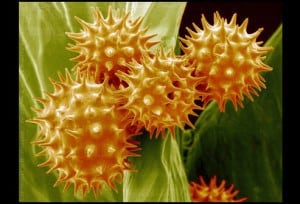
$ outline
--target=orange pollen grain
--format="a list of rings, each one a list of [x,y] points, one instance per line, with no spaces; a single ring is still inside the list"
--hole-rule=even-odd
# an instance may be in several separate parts
[[[58,171],[58,178],[54,186],[59,184],[65,182],[64,190],[68,189],[72,183],[74,186],[74,194],[81,190],[83,198],[87,192],[92,189],[96,198],[104,183],[110,188],[116,189],[115,182],[121,183],[125,170],[134,171],[127,157],[140,156],[134,152],[138,150],[137,143],[131,137],[139,134],[139,129],[130,125],[130,118],[126,117],[126,110],[117,110],[117,107],[121,101],[120,97],[122,94],[120,90],[115,90],[107,84],[107,79],[101,84],[95,83],[94,78],[88,78],[82,77],[75,81],[71,77],[68,71],[66,71],[66,78],[59,74],[60,81],[50,80],[55,88],[54,92],[47,94],[49,97],[44,99],[40,98],[36,99],[43,104],[44,108],[36,111],[38,116],[28,121],[40,125],[40,130],[35,141],[33,143],[43,150],[37,156],[46,156],[47,160],[37,166],[49,166],[50,168],[47,173]]]
[[[66,33],[68,37],[75,41],[75,44],[69,44],[67,50],[80,54],[70,60],[78,63],[73,68],[74,71],[79,71],[80,75],[94,74],[97,83],[102,83],[104,74],[109,78],[109,83],[113,84],[117,89],[122,83],[120,80],[115,74],[117,71],[128,72],[126,64],[132,61],[133,59],[139,62],[143,52],[149,53],[152,47],[159,43],[148,41],[152,38],[157,35],[155,34],[146,35],[148,28],[142,28],[141,25],[143,21],[143,16],[136,19],[130,19],[130,13],[124,11],[122,15],[118,12],[113,12],[113,8],[109,7],[107,17],[104,19],[102,12],[96,7],[93,14],[94,16],[94,23],[88,23],[77,17],[75,18],[83,28],[79,33],[74,33],[68,32]]]
[[[165,129],[169,129],[173,134],[175,126],[182,128],[184,123],[192,127],[194,127],[188,116],[197,114],[193,111],[202,108],[195,104],[195,100],[199,99],[204,96],[195,89],[201,83],[202,78],[192,76],[192,68],[188,66],[185,66],[185,59],[175,56],[174,52],[171,51],[166,54],[162,47],[156,50],[156,52],[153,56],[144,53],[141,62],[134,61],[128,64],[129,66],[129,73],[119,72],[115,74],[129,86],[124,89],[125,93],[124,95],[126,102],[121,108],[128,110],[129,114],[133,118],[133,122],[138,124],[148,130],[151,138],[155,132],[156,138],[161,132],[163,137],[164,135]]]
[[[181,48],[190,63],[194,65],[195,72],[195,76],[205,77],[203,85],[198,87],[200,91],[208,95],[202,99],[204,107],[211,101],[217,101],[220,111],[224,112],[227,100],[233,103],[235,110],[237,110],[238,106],[243,107],[244,95],[253,100],[252,94],[258,95],[256,90],[260,91],[262,87],[265,88],[264,79],[261,75],[262,72],[267,72],[273,69],[262,62],[266,54],[273,48],[258,46],[262,43],[255,41],[263,29],[261,28],[251,34],[247,33],[248,18],[240,26],[236,24],[237,15],[235,13],[230,22],[220,16],[218,12],[214,12],[214,24],[210,25],[202,14],[201,21],[203,29],[201,29],[193,22],[194,32],[189,27],[187,29],[190,35],[185,38],[180,38],[181,42]]]

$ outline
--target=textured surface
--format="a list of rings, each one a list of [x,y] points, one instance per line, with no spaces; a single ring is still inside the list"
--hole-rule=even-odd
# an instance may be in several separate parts
[[[59,175],[56,170],[46,175],[47,167],[39,168],[36,165],[45,161],[45,157],[38,157],[34,155],[42,150],[36,145],[31,144],[39,130],[39,126],[24,122],[28,119],[35,117],[34,111],[30,111],[30,107],[42,108],[42,104],[32,99],[35,97],[46,98],[45,92],[54,93],[53,85],[48,81],[49,76],[57,81],[57,71],[64,73],[65,66],[70,70],[75,64],[68,59],[74,57],[74,53],[69,52],[66,47],[71,41],[64,33],[68,32],[77,33],[81,28],[73,16],[78,16],[88,22],[93,22],[92,15],[93,7],[99,7],[104,16],[107,16],[109,4],[114,9],[119,8],[131,13],[130,18],[135,19],[144,15],[144,20],[140,26],[142,30],[150,24],[149,33],[157,33],[153,40],[162,42],[165,46],[174,47],[179,27],[179,23],[186,3],[120,2],[99,2],[79,3],[49,2],[38,3],[34,2],[20,2],[19,19],[19,47],[20,51],[19,56],[19,104],[20,108],[19,123],[20,130],[19,179],[19,201],[34,202],[51,202],[106,201],[130,201],[135,200],[137,191],[156,201],[163,199],[167,201],[171,194],[163,194],[159,197],[155,196],[160,192],[161,178],[166,182],[187,183],[182,164],[170,158],[168,152],[157,151],[157,154],[164,154],[168,162],[167,165],[176,165],[176,168],[170,169],[166,167],[159,169],[152,169],[153,163],[162,163],[161,159],[147,150],[137,161],[144,162],[138,172],[134,172],[130,177],[127,172],[123,178],[129,182],[143,176],[145,182],[134,183],[129,189],[127,185],[116,183],[117,192],[104,185],[101,193],[96,200],[92,192],[87,193],[83,200],[80,192],[74,196],[72,186],[67,191],[63,192],[64,185],[59,185],[53,189],[53,185],[57,180]],[[177,195],[172,197],[174,202],[188,200],[188,189],[183,189],[179,186],[165,183],[166,191],[170,192],[179,191]],[[155,175],[162,175],[154,185],[150,187],[143,174],[144,170],[151,170],[154,174],[147,179],[154,180],[158,179]],[[152,152],[157,150],[162,146],[160,141],[151,146]],[[176,148],[176,143],[172,143],[172,151],[179,152]],[[149,137],[145,136],[144,145],[148,143]],[[174,12],[164,12],[169,8]],[[181,169],[181,174],[177,174],[177,169]],[[144,161],[140,158],[149,158]],[[123,190],[127,193],[125,198]],[[74,79],[73,72],[71,75]]]
[[[122,108],[129,111],[129,112],[137,123],[142,125],[148,131],[149,131],[151,138],[155,131],[156,138],[162,132],[164,136],[164,131],[168,128],[173,133],[176,126],[183,128],[184,122],[193,128],[193,125],[190,121],[188,115],[196,115],[194,110],[202,108],[194,103],[198,99],[203,95],[195,89],[204,80],[199,77],[192,77],[193,68],[185,65],[185,58],[180,57],[176,57],[173,50],[166,54],[162,48],[156,52],[154,57],[150,57],[149,55],[144,55],[140,63],[135,61],[129,64],[130,73],[126,74],[121,72],[116,75],[128,84],[126,91],[128,99],[126,104]]]
[[[83,28],[80,33],[71,33],[67,32],[67,36],[74,40],[76,43],[75,45],[69,44],[68,50],[79,53],[79,55],[71,60],[78,62],[73,69],[75,72],[78,71],[82,74],[93,73],[97,83],[101,83],[105,77],[109,77],[109,82],[118,88],[121,82],[115,75],[116,71],[119,70],[126,72],[128,71],[126,64],[134,59],[140,61],[143,52],[148,52],[152,46],[159,42],[148,41],[157,34],[146,35],[148,28],[140,28],[143,21],[143,16],[135,19],[130,19],[130,12],[125,12],[120,16],[120,10],[113,10],[109,6],[107,17],[104,19],[102,12],[97,8],[94,9],[94,23],[88,23],[77,17],[75,18]]]
[[[203,177],[201,175],[199,178],[200,182],[191,182],[190,186],[191,200],[194,202],[242,202],[247,200],[247,198],[246,197],[237,199],[236,197],[239,191],[234,189],[234,185],[232,183],[229,188],[225,187],[226,183],[225,179],[224,181],[223,179],[219,186],[217,183],[217,178],[218,177],[214,176],[211,178],[209,183],[204,181]]]
[[[101,84],[96,84],[94,78],[81,77],[76,81],[72,79],[67,70],[65,79],[60,73],[60,81],[50,80],[55,88],[54,93],[48,93],[46,98],[38,98],[37,100],[43,104],[43,109],[34,109],[38,116],[27,121],[38,124],[40,128],[37,138],[33,143],[43,148],[37,155],[48,157],[46,161],[38,165],[39,167],[48,166],[52,167],[47,172],[57,171],[59,175],[54,187],[65,181],[64,191],[72,184],[74,184],[74,195],[80,188],[83,198],[91,188],[97,198],[98,194],[98,190],[101,190],[103,184],[107,184],[111,188],[116,189],[114,182],[121,183],[123,178],[124,170],[133,170],[130,166],[127,156],[140,156],[135,153],[138,149],[131,137],[138,134],[137,130],[129,125],[130,119],[124,117],[126,111],[118,111],[117,108],[120,101],[120,93],[113,89],[109,89],[108,78]]]
[[[63,33],[67,31],[75,32],[80,29],[73,16],[79,16],[88,22],[92,22],[91,15],[92,7],[98,6],[106,17],[108,4],[115,8],[123,8],[127,11],[133,11],[133,19],[141,15],[145,17],[141,27],[146,26],[151,22],[151,33],[158,33],[152,40],[160,40],[164,46],[171,47],[175,45],[180,19],[185,3],[156,3],[146,2],[140,3],[128,2],[121,3],[115,2],[105,3],[65,3],[61,2],[31,3],[21,2],[20,6],[19,29],[20,66],[19,71],[20,87],[19,97],[20,115],[19,130],[20,128],[19,193],[20,201],[55,201],[62,202],[83,201],[82,196],[74,196],[71,189],[63,193],[63,185],[52,187],[59,176],[56,172],[45,174],[45,168],[37,168],[36,165],[45,161],[45,158],[33,156],[41,149],[31,143],[39,130],[37,126],[24,122],[34,116],[29,107],[41,105],[31,99],[35,96],[46,97],[44,91],[52,93],[53,88],[47,77],[57,78],[57,71],[63,71],[65,67],[73,68],[74,64],[68,60],[74,56],[64,48],[71,40]],[[189,142],[188,151],[182,154],[185,164],[187,174],[190,181],[196,181],[201,174],[207,182],[212,175],[217,175],[219,179],[225,179],[229,184],[233,183],[240,192],[241,197],[247,196],[250,201],[282,201],[282,141],[281,136],[282,106],[282,76],[281,67],[282,61],[281,29],[279,29],[265,46],[274,46],[274,51],[270,52],[264,62],[273,67],[273,71],[264,75],[267,87],[253,103],[245,99],[244,104],[245,108],[234,111],[232,104],[228,103],[225,113],[220,113],[216,103],[211,103],[201,115],[194,130],[189,130],[184,133],[185,139],[193,138]],[[141,141],[141,158],[130,158],[134,163],[133,167],[139,172],[125,172],[123,185],[117,184],[118,193],[104,187],[102,195],[95,200],[93,193],[86,194],[85,201],[190,201],[188,193],[188,184],[179,153],[177,143],[168,136],[163,141],[162,138],[149,140],[149,134],[136,138]],[[256,28],[259,23],[250,19]],[[176,129],[175,133],[178,139],[179,133]]]
[[[224,113],[227,100],[232,102],[236,110],[238,105],[243,107],[244,94],[253,101],[251,94],[258,95],[257,90],[261,91],[261,88],[265,88],[264,79],[260,74],[262,72],[272,71],[272,68],[262,62],[266,53],[271,50],[271,47],[259,46],[262,42],[256,42],[256,39],[263,29],[261,28],[254,33],[250,34],[246,31],[248,22],[247,18],[239,27],[236,23],[237,16],[235,13],[229,23],[216,12],[214,15],[214,23],[210,26],[203,14],[201,20],[203,29],[200,29],[194,22],[193,25],[196,31],[187,28],[190,35],[185,38],[180,38],[182,43],[181,47],[184,53],[188,56],[191,63],[195,63],[195,76],[206,76],[205,85],[199,86],[199,90],[207,93],[207,97],[203,98],[204,106],[209,102],[213,100],[217,101],[220,110]]]

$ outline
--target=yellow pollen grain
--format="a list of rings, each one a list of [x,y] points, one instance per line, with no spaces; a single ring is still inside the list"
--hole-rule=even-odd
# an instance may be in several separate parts
[[[223,201],[227,201],[229,197],[226,193],[227,192],[223,192],[221,195],[221,200]]]
[[[208,191],[203,189],[203,191],[199,191],[198,193],[200,198],[201,197],[204,198],[208,196]]]
[[[99,123],[95,123],[93,124],[92,124],[90,128],[90,132],[93,134],[99,134],[102,130],[102,125]]]
[[[227,68],[225,72],[226,76],[232,76],[233,74],[233,69],[231,68]]]
[[[213,189],[210,194],[211,196],[216,197],[219,195],[219,190],[217,189]]]
[[[101,110],[103,114],[107,114],[111,112],[112,110],[112,108],[108,107],[104,107],[106,108],[102,108]]]
[[[158,106],[156,107],[151,111],[158,116],[160,116],[161,115],[163,110],[162,109],[162,108]]]
[[[210,76],[218,74],[217,73],[217,67],[215,66],[213,66],[210,71],[209,74]]]
[[[105,64],[105,66],[108,70],[109,71],[112,69],[114,65],[113,62],[109,61],[108,60]]]
[[[108,37],[109,41],[114,42],[116,42],[118,37],[118,34],[115,32],[114,32],[108,35]]]
[[[143,100],[144,104],[148,106],[152,105],[154,101],[152,96],[148,95],[147,95],[145,96],[144,96]]]
[[[105,55],[108,57],[112,57],[116,54],[116,50],[112,47],[106,47],[104,51]]]
[[[124,66],[126,62],[125,58],[121,57],[119,57],[117,61],[117,64],[122,66],[123,65]]]
[[[105,42],[105,40],[101,38],[97,38],[96,41],[96,47],[98,48],[102,48],[100,47],[104,46]]]
[[[209,49],[207,48],[202,48],[198,53],[198,58],[203,60],[209,58],[210,54],[209,53]]]
[[[166,67],[167,65],[168,67],[172,66],[172,65],[174,62],[174,60],[170,59],[168,59],[164,62]]]
[[[110,145],[107,150],[108,153],[113,153],[117,150],[111,145]]]
[[[82,37],[85,38],[89,38],[90,37],[90,33],[86,31],[85,30],[82,34]]]
[[[90,158],[94,153],[96,149],[96,146],[93,144],[88,144],[90,145],[86,145],[85,150],[87,158]]]
[[[161,85],[157,85],[155,88],[155,92],[160,95],[164,94],[166,91],[166,86]]]
[[[87,107],[84,113],[85,117],[90,118],[97,116],[95,115],[97,114],[95,109],[91,107]]]
[[[128,57],[132,57],[134,54],[134,49],[131,47],[125,47],[122,49],[124,54]]]
[[[98,167],[97,166],[96,170],[101,176],[103,173],[103,166],[102,165]]]

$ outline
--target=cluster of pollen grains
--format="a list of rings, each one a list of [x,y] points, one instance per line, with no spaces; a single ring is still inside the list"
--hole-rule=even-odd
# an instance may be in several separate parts
[[[92,73],[95,75],[97,83],[101,83],[107,75],[109,78],[109,82],[113,84],[115,87],[119,87],[121,81],[115,76],[115,72],[118,70],[125,72],[129,71],[125,64],[134,59],[139,62],[142,54],[142,52],[148,52],[150,48],[158,43],[148,41],[157,34],[150,35],[146,35],[148,28],[141,29],[143,18],[140,17],[135,20],[129,20],[129,12],[124,12],[122,16],[119,15],[119,10],[116,11],[114,16],[111,7],[109,7],[107,18],[104,18],[98,8],[95,8],[94,15],[94,23],[90,24],[76,17],[77,21],[82,25],[83,29],[78,33],[67,33],[67,35],[77,43],[74,45],[70,44],[68,50],[79,53],[79,55],[71,60],[78,62],[73,69],[75,70],[79,70],[81,74],[85,74],[87,72]]]
[[[225,111],[226,101],[230,100],[233,104],[236,111],[239,104],[242,108],[243,95],[245,95],[251,100],[253,100],[251,94],[258,95],[257,90],[261,91],[261,88],[265,88],[264,79],[259,73],[270,71],[273,69],[262,62],[266,53],[272,49],[271,47],[264,47],[258,46],[263,42],[256,42],[257,38],[264,28],[261,28],[249,35],[246,30],[248,22],[247,18],[240,26],[236,25],[236,13],[228,24],[226,19],[220,17],[217,11],[214,15],[214,24],[210,25],[203,15],[201,20],[203,29],[200,29],[194,22],[193,25],[196,31],[187,28],[190,35],[180,39],[183,44],[180,46],[189,59],[191,63],[195,63],[195,72],[196,76],[206,76],[205,85],[199,86],[199,90],[208,94],[203,101],[205,106],[210,100],[217,100],[221,112]]]
[[[199,177],[200,183],[191,182],[190,186],[190,190],[191,200],[194,202],[243,202],[249,199],[245,197],[237,199],[235,198],[236,196],[239,192],[238,190],[233,191],[234,187],[233,183],[228,189],[224,188],[226,183],[224,179],[219,186],[217,186],[216,181],[216,176],[213,176],[210,181],[209,185],[206,184],[202,176]]]
[[[165,53],[162,48],[157,50],[153,57],[147,54],[143,55],[141,62],[133,61],[127,65],[130,69],[129,73],[119,72],[116,74],[129,85],[124,90],[128,93],[126,94],[127,102],[121,108],[128,110],[128,114],[133,118],[133,122],[142,125],[150,134],[151,138],[156,131],[156,138],[161,132],[164,136],[165,130],[163,129],[168,128],[174,136],[174,127],[179,125],[183,130],[183,123],[193,127],[193,125],[189,120],[188,115],[197,115],[194,110],[202,108],[195,104],[195,100],[200,99],[202,96],[200,92],[195,89],[200,84],[203,79],[199,77],[192,77],[193,68],[186,66],[185,59],[181,57],[176,57],[173,52]]]
[[[95,83],[92,78],[82,77],[78,77],[75,82],[70,75],[66,70],[66,78],[59,74],[60,81],[51,80],[55,88],[54,93],[47,94],[48,98],[39,98],[35,99],[43,104],[44,108],[40,109],[34,108],[38,116],[28,121],[40,125],[40,128],[37,138],[33,143],[44,149],[37,156],[44,155],[49,157],[46,161],[37,166],[51,166],[47,173],[57,171],[59,175],[54,187],[59,184],[65,182],[64,190],[74,183],[74,194],[81,190],[84,196],[92,188],[96,198],[104,183],[115,190],[115,182],[121,182],[123,177],[123,170],[134,170],[128,160],[128,156],[140,156],[134,151],[138,151],[137,142],[133,141],[131,137],[139,134],[137,129],[132,128],[128,123],[127,119],[121,117],[126,114],[126,110],[117,110],[118,104],[122,103],[118,96],[117,91],[107,87],[107,80],[100,84]]]

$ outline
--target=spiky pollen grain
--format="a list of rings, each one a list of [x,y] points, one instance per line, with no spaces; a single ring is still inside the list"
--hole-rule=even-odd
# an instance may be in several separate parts
[[[262,72],[267,72],[273,69],[262,62],[266,53],[272,49],[271,47],[264,47],[258,46],[263,42],[256,42],[257,38],[263,29],[261,28],[249,35],[246,30],[248,22],[247,18],[240,26],[236,25],[236,15],[235,13],[229,23],[216,12],[214,15],[214,24],[210,26],[203,14],[201,20],[203,29],[201,29],[193,22],[194,31],[187,27],[187,29],[190,35],[185,38],[180,38],[181,42],[181,48],[191,63],[195,63],[195,76],[206,76],[205,84],[198,87],[199,90],[207,93],[207,97],[203,99],[204,105],[213,100],[216,100],[219,106],[220,111],[225,111],[226,100],[233,103],[235,110],[240,106],[243,107],[244,94],[251,100],[254,100],[251,94],[258,95],[257,90],[261,91],[261,88],[266,88],[264,78],[259,74]]]
[[[104,18],[101,12],[98,8],[95,8],[94,13],[94,23],[88,23],[77,17],[76,18],[83,28],[80,33],[67,33],[67,36],[74,40],[76,44],[69,44],[68,50],[79,53],[77,57],[70,59],[78,63],[73,68],[74,71],[79,70],[80,74],[93,73],[95,76],[97,83],[101,83],[105,77],[109,77],[109,83],[113,84],[115,87],[119,87],[122,82],[115,75],[116,71],[128,72],[126,64],[134,59],[139,62],[142,54],[142,52],[149,52],[150,48],[158,43],[149,41],[152,38],[157,34],[146,35],[148,28],[140,28],[143,21],[143,17],[140,17],[134,20],[130,19],[129,12],[124,12],[120,17],[119,10],[113,12],[113,10],[109,6],[107,18]]]
[[[72,79],[67,70],[65,79],[60,73],[60,81],[50,80],[55,88],[54,93],[48,94],[48,98],[36,99],[44,105],[43,109],[35,110],[38,116],[28,121],[37,124],[41,127],[37,139],[32,143],[44,149],[36,155],[48,157],[47,161],[37,166],[49,166],[51,167],[47,172],[57,171],[59,175],[54,187],[65,181],[64,191],[72,184],[74,184],[74,195],[80,188],[83,196],[91,189],[93,190],[96,198],[104,183],[105,185],[116,190],[115,182],[122,182],[123,174],[124,170],[134,170],[128,160],[129,156],[140,156],[134,151],[138,151],[137,142],[133,141],[131,137],[139,134],[138,130],[129,124],[130,119],[122,117],[127,114],[125,110],[117,110],[117,108],[122,102],[119,96],[119,91],[109,87],[106,80],[101,84],[95,83],[93,78],[81,77],[76,81]]]
[[[199,177],[200,183],[192,182],[191,183],[189,187],[192,202],[243,202],[249,199],[245,197],[237,199],[236,196],[239,192],[238,190],[234,190],[234,185],[232,184],[227,190],[225,187],[226,181],[222,180],[220,185],[218,187],[217,182],[217,177],[213,176],[210,181],[209,185],[205,183],[205,182],[202,176]]]
[[[159,48],[153,56],[144,53],[141,62],[134,61],[128,64],[129,69],[129,73],[119,72],[118,71],[117,76],[129,85],[124,89],[128,92],[124,95],[128,102],[119,108],[122,108],[128,110],[130,115],[132,115],[133,121],[145,128],[149,133],[151,138],[155,132],[157,138],[160,133],[164,136],[165,131],[164,130],[168,128],[174,136],[174,127],[179,125],[183,130],[183,123],[193,127],[193,125],[189,120],[188,115],[197,115],[194,110],[202,108],[195,104],[195,100],[199,99],[204,96],[195,89],[200,84],[203,79],[199,77],[193,77],[192,74],[193,69],[190,67],[185,65],[185,59],[181,57],[176,57],[171,50],[167,55],[163,49],[164,48]]]

